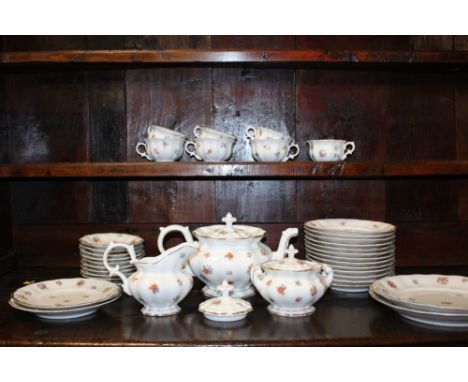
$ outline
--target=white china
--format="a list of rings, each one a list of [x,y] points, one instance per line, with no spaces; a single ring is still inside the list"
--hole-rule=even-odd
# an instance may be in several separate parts
[[[355,234],[362,235],[366,234],[370,235],[381,234],[385,234],[396,231],[396,227],[388,223],[375,221],[356,219],[318,219],[309,221],[304,224],[306,228],[325,230],[331,234],[335,231],[340,234]]]
[[[378,280],[372,284],[371,288],[374,293],[396,305],[419,310],[446,313],[461,313],[468,314],[468,277],[459,276],[433,275],[402,275],[389,277]]]
[[[184,140],[187,138],[184,134],[171,129],[170,129],[160,126],[152,124],[153,125],[149,125],[147,131],[147,135],[149,139],[157,139],[178,138]]]
[[[119,243],[109,245],[104,254],[103,259],[104,266],[108,271],[110,276],[116,275],[121,279],[123,283],[122,287],[124,292],[130,296],[132,296],[143,305],[142,314],[149,316],[164,316],[176,314],[180,311],[179,302],[183,300],[190,291],[193,285],[193,281],[192,276],[183,269],[185,265],[187,258],[196,252],[196,245],[192,243],[184,243],[163,252],[158,256],[154,257],[147,257],[137,260],[133,246]],[[125,248],[129,253],[132,259],[131,263],[136,266],[137,271],[128,277],[119,270],[119,266],[113,267],[110,266],[107,259],[110,251],[117,247]]]
[[[210,320],[220,322],[231,322],[245,319],[248,313],[253,310],[252,305],[247,301],[237,298],[230,297],[230,293],[233,291],[234,287],[228,283],[225,279],[223,282],[217,289],[220,293],[220,297],[215,297],[203,302],[199,306],[199,311],[203,313],[204,317]]]
[[[321,255],[339,257],[344,257],[358,261],[362,259],[370,259],[368,258],[376,259],[387,258],[390,256],[394,256],[395,247],[379,252],[366,252],[358,250],[359,251],[341,251],[333,249],[328,249],[320,248],[314,245],[310,245],[306,243],[305,246],[307,253],[313,252],[320,256]]]
[[[330,287],[330,289],[336,292],[347,293],[367,293],[368,291],[368,286],[360,286],[356,287],[348,286],[341,286],[332,284]]]
[[[326,241],[320,240],[313,238],[306,238],[305,239],[308,244],[315,245],[319,247],[338,248],[336,249],[357,250],[355,251],[366,249],[371,249],[375,250],[375,249],[379,250],[390,249],[394,247],[394,240],[392,239],[386,242],[382,243],[358,244],[341,243],[334,241]]]
[[[338,258],[319,256],[317,254],[313,254],[313,261],[325,262],[332,266],[338,266],[344,270],[350,269],[348,270],[359,269],[363,270],[366,269],[374,269],[394,264],[394,260],[393,256],[388,258],[383,261],[365,262],[350,262],[348,258],[341,261],[337,260]]]
[[[250,143],[252,155],[256,161],[265,162],[282,162],[295,159],[299,154],[300,150],[298,145],[292,142],[289,137],[288,138],[276,139],[251,139]]]
[[[273,314],[290,317],[300,317],[312,314],[315,310],[314,304],[323,296],[325,292],[332,282],[334,273],[332,268],[325,264],[303,260],[295,259],[294,256],[297,252],[291,244],[287,251],[287,258],[284,258],[285,251],[282,252],[278,250],[273,256],[272,260],[257,266],[252,267],[250,272],[252,281],[255,287],[265,300],[269,302],[268,310]]]
[[[290,139],[287,133],[283,133],[278,131],[263,127],[248,126],[247,130],[246,131],[246,136],[247,138],[252,140],[257,139]]]
[[[202,138],[221,139],[225,139],[236,140],[236,137],[234,135],[220,131],[210,128],[197,125],[194,129],[194,135],[196,139]]]
[[[185,150],[191,157],[195,157],[197,160],[204,161],[227,161],[232,155],[233,146],[235,141],[231,139],[198,138],[193,141],[189,141],[185,143]],[[189,149],[193,146],[193,150]]]
[[[328,140],[311,140],[307,141],[309,148],[309,155],[313,161],[324,161],[322,162],[339,161],[344,160],[355,151],[355,143],[351,141],[335,140],[330,139]]]
[[[256,227],[232,224],[238,220],[229,213],[221,220],[226,224],[201,227],[196,229],[193,233],[198,240],[199,246],[198,251],[188,259],[190,268],[196,277],[206,284],[202,291],[206,296],[215,297],[219,294],[216,289],[224,280],[228,280],[230,284],[234,286],[232,296],[242,298],[251,296],[255,294],[250,278],[250,270],[252,266],[261,264],[272,257],[271,249],[259,241],[264,237],[265,231]],[[166,235],[171,232],[176,231],[182,233],[186,241],[191,244],[194,240],[188,227],[184,227],[180,225],[172,225],[160,228],[160,234],[158,238],[158,247],[160,251],[164,251],[163,241]],[[277,250],[284,252],[286,248],[286,242],[292,237],[298,234],[298,228],[291,228],[284,231]]]
[[[143,244],[144,240],[140,237],[133,235],[126,234],[122,233],[97,233],[83,236],[79,240],[80,243],[86,245],[93,247],[93,248],[104,247],[104,251],[108,247],[111,242],[115,242],[122,243],[135,246]]]
[[[316,240],[324,242],[334,242],[332,243],[351,245],[351,246],[356,245],[360,246],[363,245],[373,245],[386,244],[393,243],[394,238],[393,234],[386,237],[368,238],[345,238],[338,236],[318,234],[313,233],[305,232],[305,237],[309,240]]]
[[[147,159],[147,160],[159,162],[171,162],[176,161],[181,158],[184,151],[184,145],[185,139],[179,138],[170,138],[156,139],[158,138],[151,139],[147,138],[142,142],[138,142],[136,146],[136,152],[142,157]]]
[[[400,305],[397,305],[385,299],[378,295],[371,289],[369,291],[370,296],[379,302],[387,306],[398,313],[402,316],[410,320],[428,325],[444,327],[464,328],[468,327],[468,314],[454,313],[444,313],[433,311],[428,311],[408,308]]]

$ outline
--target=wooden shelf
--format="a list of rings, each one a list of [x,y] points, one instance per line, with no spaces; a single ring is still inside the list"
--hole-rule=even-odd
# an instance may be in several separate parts
[[[351,64],[368,63],[407,64],[419,63],[436,64],[468,64],[468,51],[448,51],[444,52],[426,51],[340,51],[318,50],[186,50],[63,50],[61,51],[34,51],[6,52],[0,53],[0,64],[55,64],[78,63],[145,63],[158,64],[181,63],[313,63],[347,63]]]
[[[118,162],[114,163],[48,163],[26,164],[6,164],[0,165],[0,178],[149,178],[296,178],[367,178],[453,176],[468,176],[468,160],[457,160],[455,161],[421,161],[394,163],[370,162],[296,162],[274,163],[238,162],[207,163],[203,162],[139,163]]]

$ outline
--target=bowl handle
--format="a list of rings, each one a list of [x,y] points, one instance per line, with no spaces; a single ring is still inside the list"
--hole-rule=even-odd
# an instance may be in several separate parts
[[[327,288],[330,287],[331,284],[333,280],[334,273],[332,267],[326,264],[322,264],[322,266],[320,272],[320,278]]]

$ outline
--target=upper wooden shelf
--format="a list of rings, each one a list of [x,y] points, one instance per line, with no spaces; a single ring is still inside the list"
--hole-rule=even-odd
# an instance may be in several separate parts
[[[341,51],[319,50],[214,50],[65,50],[61,51],[34,51],[6,52],[0,53],[0,64],[28,64],[105,63],[120,63],[124,64],[139,63],[167,64],[172,63],[348,63],[353,64],[366,63],[408,64],[417,63],[440,64],[463,64],[468,63],[468,51],[448,51],[444,52],[426,51]]]
[[[393,163],[371,162],[295,162],[273,163],[239,162],[230,162],[210,163],[206,162],[136,163],[121,162],[113,163],[48,163],[26,164],[6,164],[0,165],[0,178],[111,178],[115,177],[128,178],[259,178],[267,179],[272,178],[377,178],[400,177],[441,176],[468,176],[468,160],[461,161],[424,161]]]

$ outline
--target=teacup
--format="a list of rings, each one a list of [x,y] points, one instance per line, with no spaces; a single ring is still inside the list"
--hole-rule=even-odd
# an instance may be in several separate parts
[[[194,129],[194,136],[197,138],[201,138],[222,139],[227,139],[236,140],[235,136],[231,134],[223,132],[210,128],[197,125]]]
[[[234,140],[230,139],[221,139],[203,138],[199,138],[194,141],[190,141],[186,142],[185,147],[185,151],[192,157],[194,156],[196,159],[206,161],[224,161],[228,160],[231,156],[234,143]],[[192,151],[188,148],[193,145],[195,150]]]
[[[310,140],[306,142],[309,144],[309,154],[312,160],[317,161],[338,161],[346,159],[350,155],[354,152],[355,148],[355,144],[353,141],[335,140],[329,139],[327,140]],[[347,149],[348,145],[350,147]]]
[[[170,162],[178,160],[182,156],[184,147],[183,145],[185,140],[180,138],[151,139],[147,138],[143,142],[139,142],[136,146],[136,151],[140,156],[145,158],[151,161],[164,162]],[[145,150],[140,150],[143,146]]]
[[[300,150],[298,145],[290,142],[290,137],[282,139],[252,139],[250,142],[252,154],[255,160],[265,162],[271,162],[286,161],[290,159],[293,159],[298,156]],[[296,152],[293,153],[289,153],[293,150]]]
[[[186,136],[182,133],[160,126],[152,124],[148,126],[147,133],[149,139],[160,139],[173,138],[186,139]]]
[[[288,135],[274,130],[263,127],[259,127],[249,126],[246,133],[248,139],[283,139],[288,138]]]

